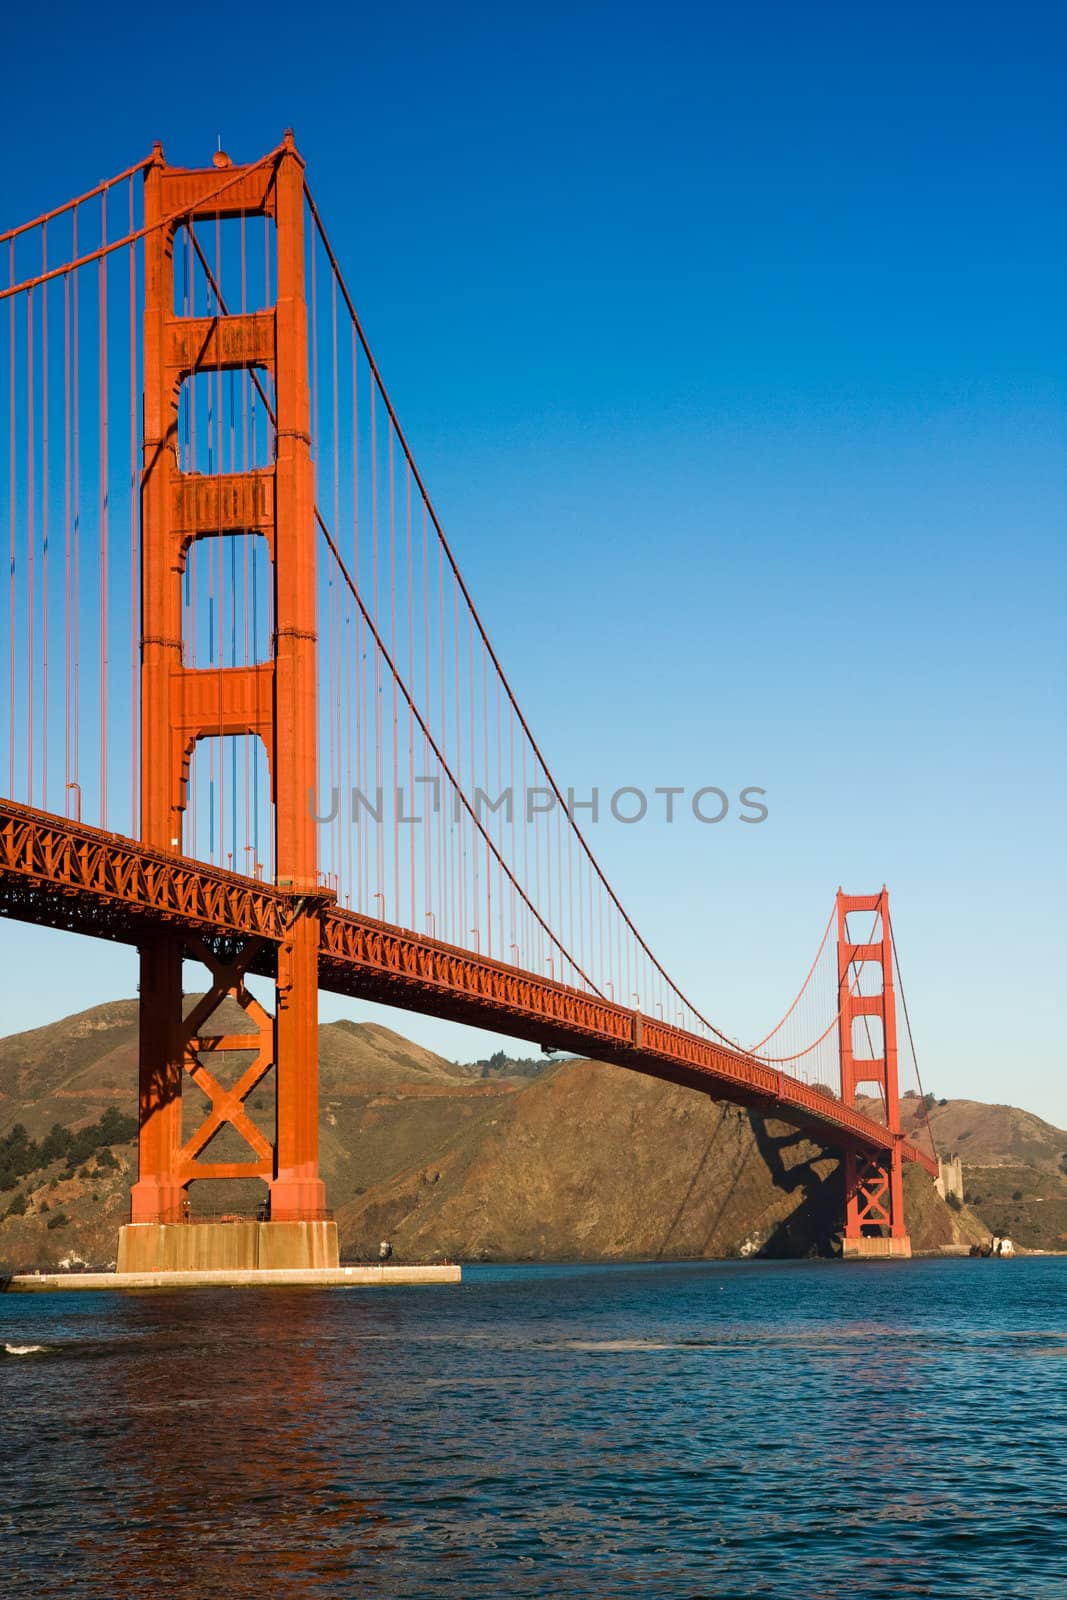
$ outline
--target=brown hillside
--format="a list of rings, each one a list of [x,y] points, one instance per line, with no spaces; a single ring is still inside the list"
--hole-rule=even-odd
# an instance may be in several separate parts
[[[110,1104],[132,1114],[136,1112],[138,1003],[131,999],[106,1003],[44,1027],[0,1039],[0,1136],[16,1122],[22,1122],[34,1138],[43,1134],[56,1122],[71,1128],[96,1120]]]
[[[354,1253],[366,1253],[381,1237],[389,1237],[401,1253],[417,1256],[439,1251],[466,1258],[561,1259],[718,1255],[762,1248],[805,1251],[833,1227],[838,1207],[835,1161],[785,1127],[760,1125],[758,1139],[747,1115],[701,1096],[602,1064],[572,1061],[460,1122],[416,1171],[408,1167],[339,1209],[341,1236]]]
[[[394,1083],[410,1084],[419,1081],[440,1086],[471,1082],[472,1075],[469,1069],[455,1065],[381,1025],[342,1020],[321,1026],[319,1060],[321,1085],[324,1093],[333,1090],[349,1092],[356,1083],[384,1086]]]
[[[940,1149],[961,1155],[966,1196],[992,1233],[1006,1235],[1028,1249],[1067,1250],[1067,1133],[1016,1107],[950,1100],[946,1105],[933,1107],[931,1121]]]
[[[796,1255],[827,1250],[841,1225],[842,1197],[837,1159],[786,1125],[610,1065],[578,1060],[562,1065],[450,1131],[418,1171],[407,1165],[337,1211],[343,1242],[354,1255],[369,1255],[380,1238],[389,1238],[400,1254],[418,1257],[440,1252],[467,1259],[554,1259],[691,1258],[754,1253]],[[909,1216],[916,1250],[971,1243],[987,1232],[967,1210],[956,1216],[940,1201],[924,1173],[909,1186]]]
[[[930,1109],[930,1125],[939,1149],[959,1153],[965,1165],[978,1167],[1027,1166],[1054,1173],[1063,1172],[1062,1162],[1067,1152],[1067,1132],[1056,1128],[1031,1113],[1009,1105],[992,1105],[966,1100],[952,1100]]]
[[[479,1070],[454,1065],[379,1025],[338,1022],[320,1027],[322,1167],[346,1254],[367,1255],[386,1237],[402,1257],[446,1253],[465,1258],[570,1258],[679,1257],[756,1252],[799,1254],[830,1249],[843,1213],[837,1159],[787,1127],[615,1067],[571,1060],[529,1077],[482,1077]],[[132,1115],[136,1101],[136,1001],[103,1005],[54,1025],[0,1041],[0,1135],[20,1120],[38,1140],[56,1122],[74,1130],[95,1123],[108,1106]],[[115,1150],[118,1168],[95,1158],[73,1173],[58,1162],[0,1196],[0,1214],[17,1207],[0,1225],[0,1258],[17,1265],[48,1264],[75,1250],[88,1260],[110,1260],[136,1165],[133,1145]],[[938,1200],[924,1174],[909,1175],[909,1220],[916,1249],[963,1243],[987,1233],[986,1221],[951,1212]],[[192,1191],[195,1211],[253,1210],[264,1190],[254,1179],[244,1186],[197,1184]],[[269,1076],[249,1101],[253,1117],[269,1133],[274,1114],[274,1089]],[[233,1130],[225,1130],[212,1152],[242,1158],[248,1151]],[[185,1127],[190,1131],[202,1108],[200,1092],[187,1080]],[[228,1006],[219,1030],[236,1031],[242,1014]],[[233,1076],[250,1057],[233,1056],[226,1076]]]

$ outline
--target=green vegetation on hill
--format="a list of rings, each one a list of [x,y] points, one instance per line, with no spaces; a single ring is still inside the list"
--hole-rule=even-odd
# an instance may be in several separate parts
[[[503,1051],[498,1050],[489,1057],[471,1063],[467,1070],[483,1079],[502,1078],[533,1078],[541,1076],[554,1062],[548,1055],[518,1058],[509,1056]]]
[[[115,1165],[109,1147],[129,1142],[137,1133],[136,1120],[109,1107],[98,1122],[73,1133],[57,1123],[40,1143],[30,1138],[24,1125],[18,1122],[0,1141],[0,1192],[13,1190],[19,1180],[61,1160],[72,1172],[100,1151],[105,1151],[109,1158],[104,1165]]]

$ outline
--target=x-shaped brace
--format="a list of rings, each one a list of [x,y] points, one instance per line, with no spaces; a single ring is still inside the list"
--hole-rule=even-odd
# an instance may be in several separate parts
[[[212,1108],[179,1153],[184,1182],[209,1174],[198,1168],[198,1158],[221,1127],[228,1122],[239,1133],[257,1157],[252,1163],[227,1163],[228,1175],[271,1176],[274,1150],[248,1115],[244,1103],[273,1065],[274,1044],[272,1019],[246,987],[243,976],[263,945],[261,940],[249,940],[230,964],[220,961],[201,940],[194,938],[189,941],[189,956],[202,962],[212,974],[212,985],[182,1023],[181,1045],[186,1071],[209,1100]],[[256,1032],[247,1034],[202,1035],[200,1030],[226,997],[233,998],[255,1024]],[[204,1053],[256,1050],[256,1057],[232,1087],[224,1087],[199,1058]]]
[[[865,1157],[857,1174],[857,1196],[860,1222],[890,1223],[889,1173],[878,1161]]]

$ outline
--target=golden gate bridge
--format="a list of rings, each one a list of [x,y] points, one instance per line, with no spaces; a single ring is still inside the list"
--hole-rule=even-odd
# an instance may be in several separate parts
[[[540,1041],[778,1115],[843,1153],[846,1253],[907,1254],[902,1163],[937,1164],[901,1131],[901,1061],[918,1077],[910,1025],[897,1040],[899,973],[886,892],[837,896],[816,957],[798,993],[771,1032],[747,1048],[724,1034],[676,984],[625,911],[529,726],[443,531],[378,369],[291,134],[259,161],[236,166],[220,151],[207,169],[172,167],[158,144],[142,162],[0,238],[0,430],[9,458],[0,478],[0,539],[7,538],[6,648],[0,654],[0,911],[7,917],[136,946],[140,962],[139,1162],[131,1222],[151,1229],[182,1222],[196,1181],[257,1178],[268,1188],[271,1223],[301,1223],[295,1265],[337,1255],[318,1164],[317,995],[321,988]],[[275,1073],[276,1126],[260,1128],[248,1101],[268,1072]],[[209,1031],[226,998],[242,1007],[248,1032]],[[208,968],[208,992],[186,1006],[184,961]],[[274,1015],[248,989],[255,974],[275,982]]]

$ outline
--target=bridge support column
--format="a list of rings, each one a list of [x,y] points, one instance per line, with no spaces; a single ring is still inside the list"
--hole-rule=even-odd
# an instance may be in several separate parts
[[[839,1038],[842,1101],[855,1107],[859,1087],[869,1088],[882,1103],[886,1119],[886,1148],[880,1152],[847,1150],[844,1158],[846,1217],[843,1251],[845,1257],[911,1257],[911,1246],[904,1217],[900,1113],[898,1088],[895,998],[888,893],[885,888],[877,895],[847,896],[839,889],[837,899],[839,990]],[[867,941],[856,940],[849,925],[849,915],[873,914],[874,925]]]
[[[894,1256],[910,1259],[911,1244],[903,1219],[902,1136],[895,1140],[892,1151],[882,1157],[846,1150],[844,1161],[846,1198],[846,1226],[842,1254],[847,1258]]]
[[[274,1174],[270,1187],[270,1213],[273,1221],[311,1220],[323,1217],[326,1203],[325,1186],[318,1174],[318,1076],[317,999],[319,936],[318,917],[303,910],[295,919],[289,937],[278,952],[277,1014],[275,1019],[277,1116]]]
[[[133,1222],[179,1222],[182,1214],[184,1190],[179,1178],[182,1125],[182,1082],[185,1058],[180,1038],[182,1003],[182,948],[177,939],[158,933],[140,946],[139,1047],[139,1120],[138,1177],[131,1196]]]

